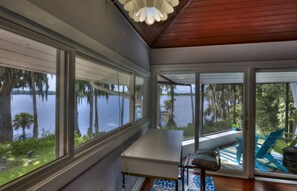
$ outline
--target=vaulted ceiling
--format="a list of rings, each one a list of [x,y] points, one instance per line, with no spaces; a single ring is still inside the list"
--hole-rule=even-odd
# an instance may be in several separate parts
[[[166,21],[157,22],[149,26],[144,23],[136,23],[131,19],[118,1],[113,0],[118,8],[136,30],[151,48],[187,47],[194,46],[219,45],[266,42],[297,40],[297,0],[180,0],[180,3]]]

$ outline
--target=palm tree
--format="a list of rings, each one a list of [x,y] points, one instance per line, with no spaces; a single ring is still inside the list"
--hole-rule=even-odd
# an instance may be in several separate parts
[[[5,67],[0,67],[0,106],[1,104],[0,111],[0,142],[8,142],[13,140],[12,115],[11,117],[11,95],[12,91],[14,88],[18,88],[25,87],[27,84],[27,79],[29,75],[29,73],[23,70]]]
[[[28,128],[28,129],[30,128],[32,123],[34,122],[33,117],[32,115],[28,113],[22,112],[22,113],[15,115],[15,119],[13,121],[13,128],[14,126],[15,130],[17,130],[21,127],[23,131],[21,136],[24,141],[26,138],[25,129]]]

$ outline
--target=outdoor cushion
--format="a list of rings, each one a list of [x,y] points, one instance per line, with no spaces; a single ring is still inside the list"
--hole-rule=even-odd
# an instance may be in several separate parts
[[[216,158],[216,154],[213,152],[203,152],[199,153],[195,153],[195,155],[192,155],[192,165],[196,166],[196,168],[202,168],[206,170],[215,170],[217,169],[219,164],[218,163]]]

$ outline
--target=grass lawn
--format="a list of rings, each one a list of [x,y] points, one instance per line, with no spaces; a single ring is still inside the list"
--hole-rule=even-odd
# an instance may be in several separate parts
[[[22,155],[15,157],[11,157],[7,158],[6,169],[5,171],[1,172],[0,173],[0,185],[2,185],[21,176],[34,170],[54,160],[55,160],[55,148],[53,147],[49,147],[47,148],[43,148],[35,152],[36,153],[33,152],[32,158],[28,158],[27,155]],[[31,161],[31,164],[28,163]]]

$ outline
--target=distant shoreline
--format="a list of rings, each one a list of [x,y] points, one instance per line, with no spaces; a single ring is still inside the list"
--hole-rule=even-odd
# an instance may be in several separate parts
[[[14,90],[13,92],[12,90],[12,95],[32,95],[32,92],[31,91],[23,90]],[[47,95],[56,95],[56,92],[54,91],[49,91],[48,90]],[[36,91],[36,95],[39,95],[40,94],[39,91]]]

